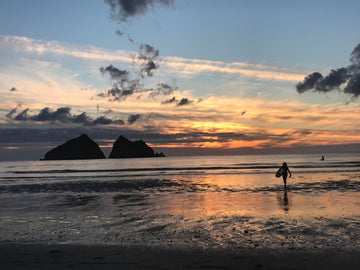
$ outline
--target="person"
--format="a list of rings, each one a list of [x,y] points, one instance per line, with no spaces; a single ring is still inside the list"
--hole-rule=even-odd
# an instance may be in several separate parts
[[[324,157],[323,154],[320,160],[323,161],[326,159]]]
[[[283,173],[282,176],[284,184],[284,188],[285,190],[287,189],[286,182],[288,174],[289,171],[289,177],[291,177],[291,173],[288,167],[286,162],[285,161],[281,167],[283,169]]]

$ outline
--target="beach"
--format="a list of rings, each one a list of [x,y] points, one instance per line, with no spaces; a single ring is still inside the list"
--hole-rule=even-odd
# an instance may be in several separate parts
[[[63,245],[0,245],[0,256],[2,269],[117,269],[357,269],[360,262],[358,254],[354,253],[339,253],[332,250],[313,251],[287,251],[277,252],[272,249],[258,250],[242,250],[238,252],[223,250],[192,250],[143,247],[103,246]]]
[[[360,258],[360,157],[355,155],[337,155],[327,157],[327,163],[318,161],[316,156],[295,156],[208,157],[87,161],[56,161],[10,162],[1,164],[0,193],[1,200],[0,213],[0,237],[1,261],[4,269],[147,269],[340,269],[357,269]],[[274,176],[277,168],[286,160],[293,175],[288,180],[288,190],[283,189],[282,180]]]

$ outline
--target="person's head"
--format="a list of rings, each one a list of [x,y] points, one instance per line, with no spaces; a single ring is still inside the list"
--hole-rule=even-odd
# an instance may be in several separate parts
[[[287,163],[285,162],[283,162],[283,166],[287,166]]]

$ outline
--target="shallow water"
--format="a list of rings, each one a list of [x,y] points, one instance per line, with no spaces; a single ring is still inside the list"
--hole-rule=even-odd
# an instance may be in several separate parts
[[[6,162],[0,163],[0,242],[44,243],[118,244],[123,245],[156,245],[170,247],[232,248],[246,247],[259,248],[264,247],[300,249],[317,248],[329,248],[358,251],[360,239],[360,155],[327,155],[325,161],[319,161],[319,156],[312,155],[292,156],[255,156],[175,157],[144,159]],[[287,162],[293,175],[288,181],[288,191],[283,190],[282,179],[276,178],[274,174],[283,161]]]

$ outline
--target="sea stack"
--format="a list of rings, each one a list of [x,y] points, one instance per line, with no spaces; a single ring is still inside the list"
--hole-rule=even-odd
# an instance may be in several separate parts
[[[162,153],[159,154],[154,152],[154,150],[141,140],[135,141],[131,141],[121,135],[116,141],[113,146],[112,150],[109,156],[109,158],[133,158],[154,157],[164,157],[164,154]]]
[[[86,134],[82,134],[82,135],[76,138],[70,140],[63,144],[58,146],[55,148],[49,151],[45,154],[44,160],[65,160],[88,159],[104,159],[106,158],[97,143],[90,139]]]

